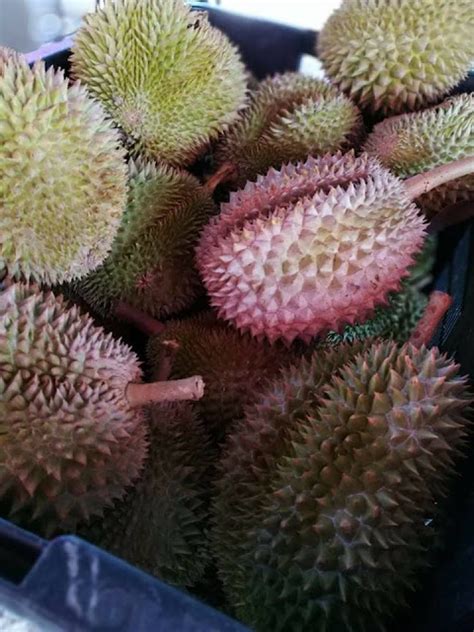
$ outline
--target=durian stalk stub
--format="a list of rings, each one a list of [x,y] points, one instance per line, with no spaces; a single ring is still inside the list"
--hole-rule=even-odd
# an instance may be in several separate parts
[[[204,393],[204,382],[201,376],[195,376],[185,379],[151,383],[151,384],[130,383],[127,387],[126,392],[126,397],[131,407],[138,407],[153,403],[201,399]]]
[[[433,336],[443,317],[452,304],[452,297],[446,293],[439,291],[435,291],[431,293],[428,304],[423,315],[411,336],[410,341],[414,346],[419,347],[423,345],[427,345]]]

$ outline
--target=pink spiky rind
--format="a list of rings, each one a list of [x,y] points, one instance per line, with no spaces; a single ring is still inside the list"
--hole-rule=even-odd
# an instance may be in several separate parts
[[[339,153],[283,166],[279,172],[273,169],[230,196],[229,202],[222,205],[220,214],[203,231],[197,251],[198,267],[212,302],[221,317],[257,337],[264,336],[271,341],[281,338],[288,342],[298,338],[307,339],[329,330],[338,330],[346,324],[363,321],[375,307],[385,301],[388,293],[397,289],[424,240],[425,223],[417,208],[407,197],[402,182],[381,166],[377,160],[364,154],[357,158],[351,153]]]

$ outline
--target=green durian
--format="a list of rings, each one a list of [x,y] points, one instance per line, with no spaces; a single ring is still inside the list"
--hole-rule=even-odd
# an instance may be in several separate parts
[[[423,314],[427,304],[428,300],[425,294],[405,283],[404,289],[400,292],[389,295],[387,307],[376,307],[373,318],[361,324],[347,325],[341,333],[331,332],[321,341],[316,344],[317,348],[332,346],[346,342],[351,342],[355,340],[363,340],[370,337],[392,339],[400,343],[406,342]]]
[[[236,120],[239,110],[246,101],[246,73],[237,51],[224,34],[209,25],[206,13],[193,11],[181,0],[106,0],[96,12],[86,15],[84,22],[75,36],[72,48],[72,73],[85,84],[92,95],[100,100],[113,118],[128,136],[134,151],[150,159],[164,161],[175,166],[188,165],[205,150],[208,144]]]
[[[106,505],[119,498],[138,476],[145,458],[147,445],[145,425],[141,411],[129,404],[125,393],[129,383],[140,381],[141,373],[138,359],[128,346],[108,335],[75,306],[67,307],[60,296],[20,284],[12,284],[0,292],[0,500],[2,517],[19,522],[46,534],[74,529],[78,522],[100,514]]]
[[[266,173],[270,167],[280,167],[283,163],[307,159],[307,155],[316,155],[350,148],[361,139],[363,128],[362,118],[356,106],[327,82],[297,73],[284,73],[265,79],[252,94],[251,103],[242,113],[238,122],[225,134],[215,150],[216,169],[225,168],[229,171],[227,178],[234,186],[244,185],[247,180],[254,180],[257,175]]]
[[[422,111],[389,118],[377,124],[365,143],[364,150],[377,158],[388,168],[399,177],[404,178],[424,172],[436,167],[474,154],[474,94],[462,94],[448,99],[439,105]],[[465,201],[474,201],[474,175],[467,175],[442,185],[431,191],[420,196],[415,202],[430,218],[446,206]]]
[[[344,0],[341,5],[330,17],[318,36],[317,53],[330,80],[364,109],[387,115],[418,109],[438,101],[466,76],[474,56],[474,31],[472,17],[472,0]]]
[[[354,356],[331,375],[323,389],[316,375],[295,369],[260,396],[230,439],[222,465],[223,473],[215,503],[217,552],[229,597],[238,615],[258,632],[288,630],[299,632],[312,629],[331,632],[381,630],[415,584],[418,571],[428,565],[436,530],[431,521],[439,515],[438,505],[464,442],[471,397],[456,365],[438,351],[383,341]],[[236,543],[223,533],[233,533],[234,523],[240,532]]]
[[[248,534],[258,521],[260,503],[267,495],[276,461],[287,452],[291,441],[291,433],[299,419],[304,419],[318,404],[323,386],[339,368],[343,364],[363,349],[365,343],[357,342],[352,345],[340,345],[332,349],[315,353],[309,359],[303,358],[296,365],[283,369],[280,376],[272,381],[270,385],[257,391],[253,405],[248,407],[244,418],[233,427],[226,440],[219,462],[212,508],[212,524],[211,539],[213,552],[217,560],[218,570],[228,602],[239,616],[243,616],[246,597],[244,588],[248,569]]]
[[[126,167],[118,133],[111,125],[100,105],[89,97],[84,87],[69,83],[61,70],[45,69],[44,63],[37,63],[31,69],[23,57],[10,53],[2,53],[0,89],[0,278],[6,274],[17,280],[31,280],[48,286],[84,276],[99,266],[107,256],[121,220],[126,200]]]
[[[210,555],[207,537],[207,522],[209,511],[209,476],[213,454],[208,437],[201,422],[193,411],[192,404],[186,403],[152,407],[149,428],[150,450],[141,478],[122,500],[111,509],[107,510],[102,518],[80,531],[80,535],[141,569],[170,583],[182,586],[191,586],[201,579],[210,561]]]
[[[2,76],[4,69],[8,63],[14,62],[15,63],[20,63],[25,60],[22,55],[18,53],[14,50],[7,47],[0,46],[0,77]]]
[[[206,386],[203,398],[195,404],[206,427],[215,439],[221,440],[235,421],[242,417],[245,404],[249,402],[257,389],[266,379],[275,375],[285,363],[291,362],[291,351],[280,345],[271,346],[267,343],[258,341],[248,335],[243,335],[224,322],[216,319],[211,311],[184,319],[167,322],[163,333],[150,338],[147,349],[147,356],[154,376],[156,376],[167,353],[166,341],[175,341],[178,345],[176,353],[172,357],[169,376],[172,379],[184,378],[195,371],[203,377]]]
[[[190,306],[201,292],[201,283],[194,265],[194,249],[201,229],[215,211],[214,204],[197,179],[186,172],[164,165],[138,160],[129,164],[129,190],[127,207],[110,255],[100,268],[76,285],[75,289],[93,308],[103,315],[113,311],[118,301],[124,301],[155,318],[161,318],[180,311]]]

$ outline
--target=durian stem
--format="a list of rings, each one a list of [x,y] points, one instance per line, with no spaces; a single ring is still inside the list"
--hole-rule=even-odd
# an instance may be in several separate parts
[[[161,381],[167,380],[171,373],[173,363],[180,346],[177,340],[165,340],[161,342],[161,346],[164,348],[160,363],[158,369],[156,373],[156,378]]]
[[[237,171],[236,167],[231,163],[227,162],[222,164],[214,174],[212,174],[204,184],[204,189],[211,195],[213,195],[217,187],[221,184],[230,180],[235,176]]]
[[[422,195],[443,184],[470,174],[474,172],[474,156],[470,156],[465,158],[442,165],[424,173],[419,174],[404,181],[404,185],[409,197],[415,199]]]
[[[474,216],[474,202],[459,202],[451,205],[444,208],[433,217],[428,227],[428,232],[431,234],[436,233],[449,227],[462,223],[466,221]]]
[[[420,347],[429,343],[437,329],[443,317],[452,303],[452,298],[446,293],[439,291],[433,291],[430,295],[428,304],[423,315],[410,338],[410,342],[416,347]]]
[[[165,325],[142,312],[126,302],[119,301],[116,306],[114,312],[116,317],[135,327],[144,334],[148,336],[154,336],[164,331]]]
[[[204,382],[201,376],[194,376],[189,378],[177,380],[157,382],[147,384],[141,383],[129,383],[126,390],[126,397],[131,407],[139,407],[154,403],[187,400],[196,400],[201,399],[204,393]]]

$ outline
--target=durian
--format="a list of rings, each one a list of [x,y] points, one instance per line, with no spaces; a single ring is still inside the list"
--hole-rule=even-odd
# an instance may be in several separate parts
[[[203,152],[210,141],[235,121],[246,98],[246,74],[237,50],[220,31],[210,26],[205,12],[194,12],[181,0],[107,0],[96,12],[86,15],[84,23],[75,36],[72,51],[72,71],[87,87],[91,94],[100,100],[113,118],[129,137],[135,151],[151,159],[164,161],[176,166],[187,165]]]
[[[0,46],[0,77],[2,76],[7,63],[20,63],[25,58],[20,54],[15,51],[15,50],[5,47]]]
[[[216,174],[218,179],[223,170],[227,175],[221,178],[239,186],[261,174],[266,173],[270,166],[279,167],[286,162],[305,159],[309,156],[351,148],[361,138],[363,127],[361,116],[356,106],[347,98],[326,82],[298,73],[286,73],[268,78],[262,82],[254,93],[250,105],[242,114],[239,121],[225,134],[215,150]]]
[[[27,521],[46,533],[74,528],[77,522],[98,514],[115,499],[120,498],[139,473],[146,453],[146,429],[139,407],[150,401],[196,398],[202,395],[202,381],[198,378],[172,383],[140,384],[141,372],[137,356],[125,345],[94,325],[92,320],[75,306],[67,307],[61,298],[32,286],[12,284],[0,293],[0,497],[8,517]]]
[[[46,70],[42,62],[30,68],[24,58],[12,56],[2,67],[0,85],[0,276],[7,274],[13,278],[30,280],[51,285],[83,276],[100,265],[109,252],[125,207],[126,193],[126,169],[123,150],[119,144],[119,136],[106,118],[101,106],[88,96],[84,87],[69,84],[62,71]]]
[[[362,108],[387,115],[418,109],[438,101],[464,78],[474,57],[474,35],[471,0],[351,0],[344,0],[341,6],[331,15],[318,37],[317,51],[327,75],[336,86],[345,92]]]
[[[446,100],[440,105],[422,111],[389,118],[378,124],[368,138],[364,148],[366,152],[378,158],[384,165],[402,179],[458,159],[474,155],[474,94],[462,94]],[[445,207],[463,201],[474,201],[474,175],[471,174],[443,185],[419,197],[415,202],[430,218]]]
[[[196,405],[202,420],[214,439],[221,440],[229,430],[234,422],[242,417],[244,405],[250,402],[258,387],[267,379],[274,376],[284,364],[291,361],[291,352],[277,346],[271,346],[264,342],[259,342],[247,335],[243,335],[222,321],[218,321],[212,313],[208,312],[180,320],[167,322],[164,331],[158,335],[150,338],[147,349],[147,354],[153,377],[157,377],[167,354],[166,341],[175,343],[177,348],[172,357],[169,376],[175,379],[183,378],[197,371],[204,379],[206,387],[204,396]]]
[[[80,535],[147,572],[160,578],[167,582],[183,586],[191,586],[201,579],[210,560],[210,554],[207,539],[209,480],[212,452],[208,437],[201,422],[193,411],[192,404],[186,403],[152,407],[151,412],[149,439],[150,445],[148,457],[140,479],[124,498],[87,528],[83,529]]]
[[[241,331],[250,331],[253,336],[265,336],[271,341],[281,338],[289,342],[298,337],[305,340],[331,330],[339,331],[342,326],[365,320],[376,306],[383,303],[388,293],[399,288],[400,280],[407,275],[414,256],[422,247],[425,231],[425,222],[411,201],[401,182],[374,159],[364,154],[356,158],[352,152],[307,159],[305,163],[287,164],[279,171],[272,169],[230,196],[230,201],[222,205],[220,215],[212,220],[202,233],[197,251],[198,267],[213,304],[222,318],[231,322]]]
[[[417,572],[429,563],[429,552],[436,530],[431,523],[438,515],[438,502],[446,490],[454,459],[462,448],[467,427],[466,414],[471,401],[464,379],[458,376],[458,367],[436,349],[416,348],[409,343],[400,348],[394,342],[383,342],[353,357],[332,376],[324,389],[312,375],[299,375],[297,369],[261,396],[231,440],[222,465],[224,472],[215,506],[219,529],[216,533],[222,564],[221,574],[238,615],[258,631],[302,630],[315,629],[323,631],[383,629],[388,619],[416,583]],[[236,523],[240,537],[237,544],[222,535],[224,523],[231,534]],[[272,441],[283,426],[286,440]],[[259,443],[250,437],[260,432]]]
[[[127,208],[109,256],[101,267],[76,285],[76,290],[96,311],[105,315],[113,310],[118,301],[124,301],[154,317],[161,318],[180,311],[190,306],[202,290],[199,275],[194,264],[194,251],[201,229],[215,211],[213,201],[194,177],[184,171],[174,169],[165,165],[140,160],[129,164],[129,191]]]

